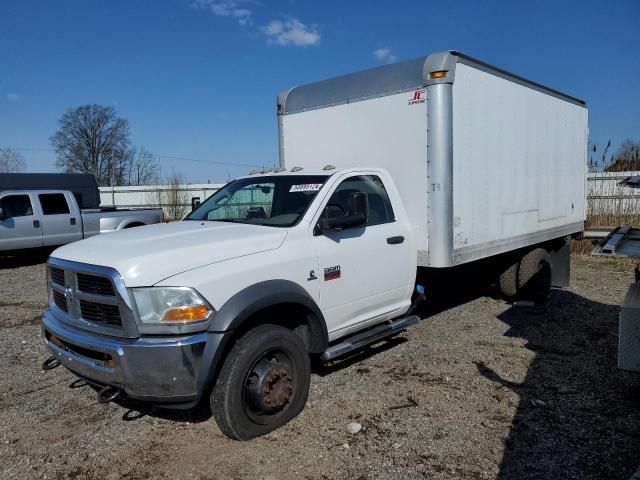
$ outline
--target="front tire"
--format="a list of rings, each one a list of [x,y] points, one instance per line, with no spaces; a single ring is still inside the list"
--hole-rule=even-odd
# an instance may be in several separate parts
[[[261,325],[250,330],[239,338],[228,354],[225,359],[210,397],[210,402],[213,415],[222,432],[229,437],[238,440],[247,440],[270,432],[285,424],[301,412],[307,400],[310,381],[310,360],[303,341],[289,329],[275,325]]]

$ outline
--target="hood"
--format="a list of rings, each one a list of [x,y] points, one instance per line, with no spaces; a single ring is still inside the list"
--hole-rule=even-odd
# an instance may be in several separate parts
[[[51,256],[60,259],[115,268],[122,276],[126,286],[150,286],[166,278],[188,270],[246,255],[277,249],[282,245],[288,231],[284,229],[254,225],[204,221],[182,221],[170,223],[156,224],[99,235],[64,246],[54,251]]]

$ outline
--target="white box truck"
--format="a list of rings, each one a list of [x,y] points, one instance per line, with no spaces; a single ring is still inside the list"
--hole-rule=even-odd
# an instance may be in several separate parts
[[[583,231],[585,215],[586,152],[588,133],[587,110],[583,101],[491,66],[458,52],[441,52],[424,57],[294,88],[278,96],[278,110],[281,166],[316,166],[329,163],[339,168],[374,166],[387,169],[399,190],[413,227],[419,267],[451,267]]]
[[[311,355],[327,361],[399,333],[419,320],[414,310],[440,271],[455,271],[458,265],[476,266],[499,279],[503,292],[511,298],[544,299],[552,284],[568,283],[568,250],[566,237],[583,229],[587,126],[586,108],[580,101],[454,52],[446,52],[292,89],[278,98],[281,166],[234,180],[208,198],[183,221],[131,230],[112,236],[98,236],[60,248],[51,255],[48,267],[50,302],[41,324],[44,342],[53,355],[42,364],[46,370],[61,364],[99,389],[98,400],[105,403],[123,395],[161,405],[186,408],[206,399],[222,432],[235,439],[248,439],[278,428],[302,411],[309,391]],[[417,273],[425,284],[416,285]]]

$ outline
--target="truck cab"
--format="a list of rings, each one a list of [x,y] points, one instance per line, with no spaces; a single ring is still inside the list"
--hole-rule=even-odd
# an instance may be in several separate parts
[[[336,170],[329,167],[323,170],[302,169],[255,174],[230,182],[179,223],[160,224],[112,236],[99,236],[57,249],[49,260],[50,305],[43,320],[43,338],[54,356],[50,362],[63,364],[70,370],[100,388],[104,399],[117,394],[162,404],[190,406],[212,389],[210,401],[216,420],[227,435],[241,440],[268,432],[294,417],[304,406],[309,388],[310,355],[323,355],[327,359],[385,335],[396,333],[418,318],[404,316],[410,308],[416,273],[416,258],[410,225],[395,185],[386,170],[361,168]]]
[[[71,192],[54,190],[24,191],[17,190],[0,192],[0,251],[35,248],[65,244],[82,238],[81,215],[77,204]]]

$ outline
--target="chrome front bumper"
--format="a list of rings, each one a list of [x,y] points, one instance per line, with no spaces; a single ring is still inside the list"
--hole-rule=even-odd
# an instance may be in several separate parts
[[[98,385],[108,385],[121,388],[129,398],[160,403],[191,403],[197,401],[212,379],[225,334],[204,332],[176,337],[153,336],[134,339],[117,338],[91,333],[71,326],[56,318],[50,309],[45,312],[42,324],[42,334],[45,345],[66,368],[78,376]]]

